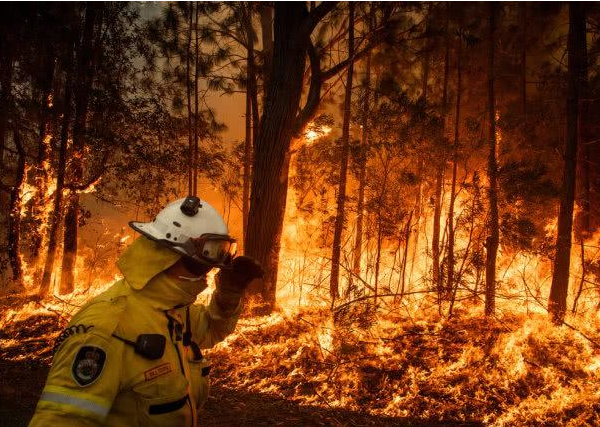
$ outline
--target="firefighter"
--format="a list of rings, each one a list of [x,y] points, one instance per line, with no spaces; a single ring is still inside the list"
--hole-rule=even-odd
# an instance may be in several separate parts
[[[246,288],[252,280],[262,277],[262,267],[249,257],[235,257],[235,240],[229,236],[228,229],[218,212],[203,200],[191,196],[169,204],[151,223],[130,222],[130,226],[141,234],[119,259],[117,265],[124,277],[103,293],[89,301],[74,317],[55,343],[53,363],[30,426],[196,426],[198,410],[207,399],[209,364],[201,351],[221,341],[233,331],[241,310],[241,300]],[[207,287],[206,274],[213,268],[220,268],[215,277],[216,288],[208,306],[194,305],[197,295]]]

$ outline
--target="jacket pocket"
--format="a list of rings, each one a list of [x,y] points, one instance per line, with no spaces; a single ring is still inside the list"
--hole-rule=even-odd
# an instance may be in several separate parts
[[[209,379],[210,363],[205,357],[199,361],[189,361],[189,365],[192,383],[191,386],[192,398],[196,405],[196,408],[201,408],[205,404],[209,394]]]
[[[152,427],[167,426],[176,426],[191,425],[192,415],[187,387],[178,387],[164,394],[157,395],[143,385],[133,388],[137,403],[140,425]]]

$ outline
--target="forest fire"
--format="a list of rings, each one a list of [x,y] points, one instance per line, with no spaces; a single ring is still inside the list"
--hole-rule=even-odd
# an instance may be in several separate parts
[[[150,391],[168,396],[170,377],[187,381],[186,403],[171,412],[188,410],[199,425],[422,425],[600,425],[600,174],[598,54],[600,11],[596,5],[529,3],[274,2],[98,3],[2,6],[0,33],[0,220],[3,225],[0,258],[0,411],[8,414],[8,425],[27,425],[52,383],[56,360],[67,356],[78,399],[105,402],[93,384],[103,371],[109,344],[141,365],[156,361],[183,371],[143,367],[140,382],[108,399],[145,396],[144,385],[166,384]],[[95,340],[105,323],[112,325],[96,358],[68,348],[82,338]],[[214,392],[203,409],[190,372],[198,368],[205,383],[209,365]],[[142,338],[161,336],[175,349],[143,354],[130,330]],[[90,326],[81,319],[90,313],[90,301],[110,301]],[[114,407],[91,406],[111,423]],[[95,366],[89,379],[75,368]],[[22,31],[34,22],[40,34]],[[135,310],[144,316],[114,314]]]

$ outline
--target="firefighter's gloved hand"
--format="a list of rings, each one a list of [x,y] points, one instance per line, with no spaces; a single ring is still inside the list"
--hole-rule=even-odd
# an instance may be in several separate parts
[[[216,277],[216,301],[221,308],[226,311],[234,310],[238,307],[240,300],[249,284],[254,280],[263,277],[264,272],[261,266],[257,261],[250,257],[244,256],[239,256],[234,259],[229,267],[221,269]]]

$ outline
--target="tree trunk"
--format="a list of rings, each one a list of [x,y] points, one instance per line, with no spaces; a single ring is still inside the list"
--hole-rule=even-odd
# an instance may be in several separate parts
[[[527,2],[521,2],[518,4],[519,10],[519,24],[521,32],[521,49],[520,78],[521,103],[522,113],[525,119],[527,116],[527,83],[526,79],[527,75],[527,61],[526,63],[527,55],[527,15],[526,11],[527,7]]]
[[[592,232],[591,203],[592,203],[592,165],[598,163],[592,161],[592,156],[590,152],[590,144],[594,139],[594,135],[589,131],[592,123],[590,92],[588,72],[589,65],[588,60],[587,43],[584,43],[583,48],[582,68],[579,99],[580,99],[580,116],[578,120],[578,140],[579,148],[578,153],[579,157],[577,163],[579,180],[578,197],[578,203],[581,207],[579,227],[576,227],[581,241],[582,240],[589,237]]]
[[[438,292],[438,301],[441,302],[442,292],[443,294],[440,266],[440,236],[442,200],[444,172],[446,163],[446,157],[445,152],[441,152],[441,157],[438,161],[436,176],[435,189],[433,228],[432,245],[432,258],[433,283]],[[449,17],[448,2],[446,4],[445,42],[444,76],[443,83],[442,104],[444,119],[444,125],[441,137],[444,137],[445,127],[445,119],[447,116],[447,93],[449,76],[450,40],[449,27]]]
[[[488,141],[489,145],[487,174],[488,173],[489,188],[488,190],[490,215],[489,220],[489,234],[486,240],[486,274],[485,297],[485,313],[488,317],[495,314],[495,297],[496,285],[495,281],[497,253],[499,244],[499,224],[497,179],[496,138],[496,122],[494,78],[494,66],[496,15],[496,6],[494,2],[489,2],[489,21],[488,74],[488,119],[489,123],[488,132]]]
[[[255,65],[254,50],[254,33],[252,25],[252,3],[248,2],[246,5],[247,9],[246,22],[245,22],[247,42],[248,46],[247,51],[247,71],[246,78],[247,82],[246,89],[246,129],[244,151],[243,192],[243,201],[242,205],[243,215],[243,225],[244,247],[245,247],[248,218],[251,174],[251,169],[253,154],[253,147],[258,126],[258,112]]]
[[[62,216],[63,195],[65,179],[66,157],[70,123],[72,110],[71,105],[73,78],[73,60],[74,46],[72,42],[66,63],[66,76],[64,88],[64,102],[58,164],[57,167],[57,180],[53,203],[52,212],[50,216],[48,235],[48,243],[44,268],[42,279],[39,291],[39,296],[44,296],[53,291],[50,288],[58,240],[58,232]]]
[[[44,63],[42,73],[40,80],[41,91],[39,104],[40,112],[38,127],[38,137],[37,166],[34,177],[34,185],[36,186],[39,197],[32,201],[32,215],[37,224],[41,226],[47,222],[47,216],[45,212],[45,207],[51,197],[47,196],[48,184],[50,178],[51,166],[52,133],[51,128],[54,119],[53,114],[53,102],[52,98],[56,57],[53,53],[49,52],[44,59]],[[33,260],[32,264],[36,266],[42,247],[43,234],[38,229],[28,237],[30,238],[31,256]]]
[[[421,153],[417,153],[418,158],[417,165],[417,174],[418,184],[417,193],[415,197],[415,220],[413,246],[413,250],[411,260],[411,265],[409,277],[409,282],[412,281],[413,274],[417,256],[419,252],[419,241],[421,225],[423,190],[423,175],[424,159]],[[421,100],[423,104],[423,108],[427,109],[428,84],[430,68],[430,54],[431,50],[429,20],[430,18],[428,14],[424,38],[425,36],[426,40],[424,47],[422,66],[422,91]],[[425,139],[421,137],[422,143]]]
[[[94,30],[97,13],[97,6],[93,3],[87,3],[86,8],[82,40],[77,53],[77,60],[75,104],[75,114],[73,128],[73,138],[71,160],[72,169],[71,174],[71,184],[80,185],[83,177],[83,164],[85,141],[86,124],[89,100],[89,94],[92,84],[94,71],[93,62],[93,48]],[[68,198],[64,222],[63,253],[60,288],[60,294],[71,293],[74,289],[74,271],[76,262],[78,246],[78,235],[80,202],[79,192],[72,189]]]
[[[363,225],[365,197],[366,175],[366,169],[368,157],[369,132],[370,96],[371,60],[370,53],[366,56],[362,119],[361,148],[359,162],[359,173],[358,182],[359,180],[357,207],[356,230],[355,241],[353,251],[353,275],[359,277],[361,273],[362,243],[363,237]]]
[[[400,280],[401,284],[400,289],[400,294],[401,300],[405,294],[406,286],[406,271],[408,256],[408,250],[410,242],[411,226],[413,212],[411,211],[408,218],[405,226],[404,235],[405,244],[404,249]]]
[[[193,162],[193,194],[198,195],[198,167],[199,145],[199,95],[198,91],[199,69],[199,33],[198,29],[199,7],[197,3],[195,3],[195,24],[194,28],[195,34],[195,54],[194,77],[194,139]]]
[[[566,135],[566,147],[564,157],[563,183],[561,192],[556,243],[556,253],[554,263],[552,282],[549,299],[548,308],[551,319],[555,324],[562,324],[565,314],[569,280],[571,241],[576,178],[576,167],[578,136],[579,96],[583,66],[582,62],[586,40],[585,13],[583,3],[575,2],[569,2],[568,66],[568,81],[566,111],[567,116]]]
[[[272,66],[274,42],[273,37],[273,6],[265,2],[260,3],[260,16],[262,37],[263,81],[263,99],[266,99],[267,95],[267,89],[270,83],[270,75]]]
[[[264,105],[264,110],[256,140],[247,234],[246,253],[260,262],[266,271],[261,285],[257,280],[249,289],[250,294],[261,294],[269,309],[274,307],[281,234],[286,203],[289,163],[289,149],[295,124],[302,88],[306,51],[310,41],[310,34],[305,31],[302,25],[308,14],[305,3],[275,3],[275,8],[273,64],[270,70],[270,79]]]
[[[343,122],[341,142],[341,155],[339,183],[337,198],[337,209],[335,222],[332,252],[330,287],[331,305],[334,306],[336,298],[339,298],[339,267],[341,251],[341,241],[345,217],[344,213],[345,206],[347,175],[349,151],[349,128],[351,117],[351,103],[353,76],[354,36],[354,3],[350,2],[349,7],[348,40],[348,56],[350,60],[348,67],[345,92]]]
[[[188,23],[186,58],[186,86],[187,108],[187,120],[188,142],[188,149],[189,153],[188,164],[188,194],[193,196],[193,145],[192,122],[192,107],[190,82],[191,76],[191,45],[193,21],[193,14],[194,2],[188,2],[189,11],[188,9],[189,16]]]
[[[20,254],[21,206],[21,190],[25,180],[25,153],[21,139],[17,123],[14,123],[13,136],[14,134],[14,143],[18,152],[17,166],[15,180],[10,192],[10,202],[9,206],[7,250],[9,260],[13,273],[13,278],[14,282],[13,290],[18,291],[23,291],[23,275],[22,264]]]
[[[6,140],[7,126],[8,124],[10,111],[12,107],[12,87],[13,69],[14,71],[12,52],[10,48],[6,48],[6,52],[2,52],[3,57],[1,58],[0,71],[2,74],[0,77],[1,81],[0,100],[0,176],[1,178],[4,168],[4,152]]]
[[[456,194],[457,171],[459,138],[462,83],[461,55],[462,53],[462,36],[458,35],[457,62],[457,90],[455,115],[453,153],[453,160],[452,177],[450,198],[448,212],[448,271],[446,294],[451,297],[454,287],[454,254],[455,236],[454,213]]]

